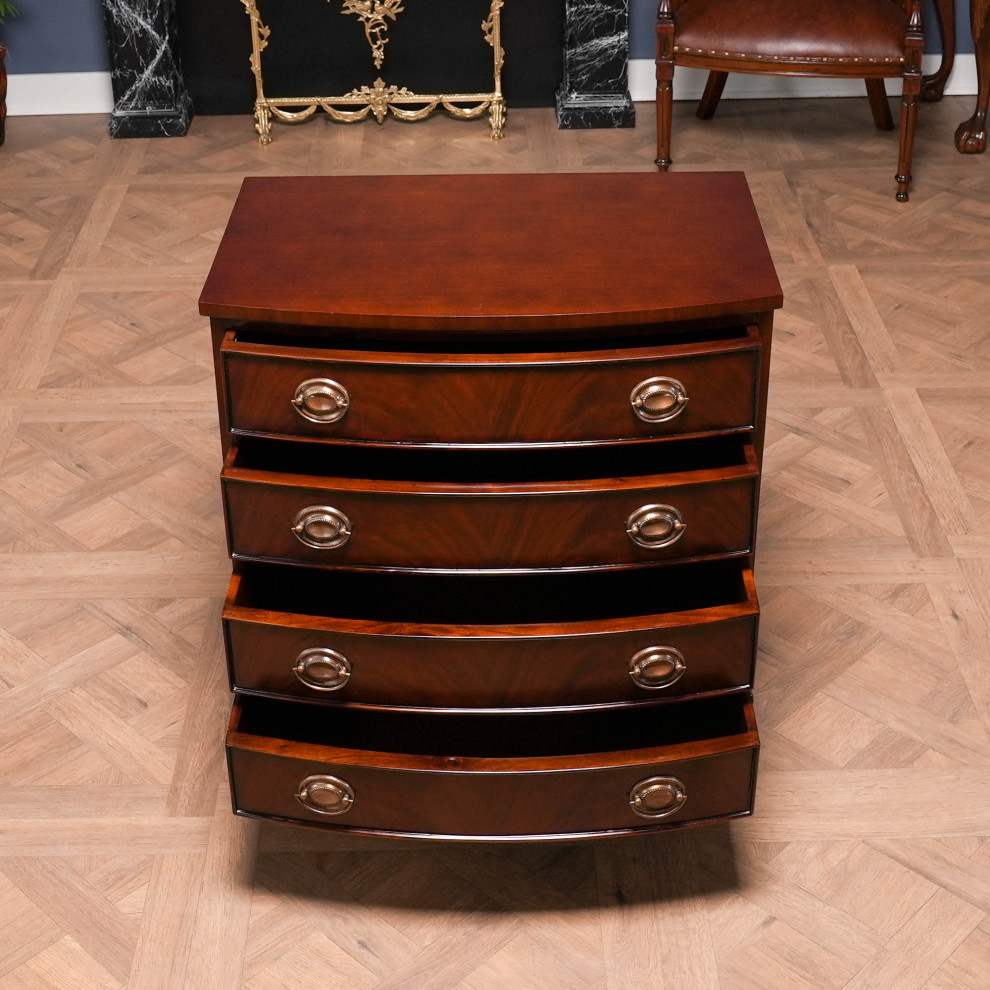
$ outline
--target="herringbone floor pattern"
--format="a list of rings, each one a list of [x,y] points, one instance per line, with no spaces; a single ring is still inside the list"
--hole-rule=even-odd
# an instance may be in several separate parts
[[[490,143],[484,122],[278,127],[271,147],[258,147],[249,118],[197,118],[187,139],[109,142],[103,117],[10,119],[0,173],[0,990],[250,990],[356,988],[371,990],[988,990],[990,973],[990,159],[958,157],[950,139],[970,100],[921,107],[912,202],[894,202],[895,137],[873,131],[864,100],[724,104],[717,120],[703,125],[677,105],[676,167],[747,171],[786,294],[775,338],[758,578],[764,609],[757,685],[763,746],[756,816],[734,824],[644,840],[485,849],[346,839],[240,821],[229,813],[221,751],[227,706],[217,614],[228,576],[218,495],[219,450],[207,325],[196,313],[197,296],[244,174],[652,170],[652,106],[632,131],[557,132],[550,110],[512,111],[505,141]],[[358,279],[402,276],[363,270],[361,258],[341,258]]]

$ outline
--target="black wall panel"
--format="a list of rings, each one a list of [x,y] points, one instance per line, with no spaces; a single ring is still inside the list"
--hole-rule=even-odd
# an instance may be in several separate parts
[[[404,86],[417,93],[489,91],[492,84],[492,49],[483,39],[481,23],[488,13],[489,0],[406,0],[395,22],[390,21],[383,68],[376,70],[360,19],[342,13],[342,0],[258,0],[259,11],[272,33],[262,57],[266,96],[341,95],[361,85],[371,85],[379,75],[390,85]],[[239,0],[178,0],[179,34],[184,75],[197,114],[244,113],[253,111],[255,88],[249,63],[251,40],[248,16]],[[563,0],[507,0],[502,12],[502,43],[506,52],[502,87],[509,107],[551,106],[562,75]]]

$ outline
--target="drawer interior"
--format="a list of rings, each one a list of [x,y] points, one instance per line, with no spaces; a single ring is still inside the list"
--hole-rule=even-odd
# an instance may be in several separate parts
[[[382,330],[325,327],[316,332],[310,327],[259,322],[237,327],[234,340],[238,343],[271,346],[289,346],[322,350],[348,350],[420,354],[494,355],[525,348],[527,344],[540,353],[566,353],[592,348],[622,349],[655,346],[668,347],[749,340],[752,335],[749,326],[743,323],[724,325],[716,321],[695,323],[643,324],[610,328],[568,328],[555,337],[544,328],[538,332],[519,330],[500,330],[495,334],[423,333],[418,337],[415,331],[404,330],[400,337]]]
[[[743,735],[751,730],[752,714],[745,697],[731,696],[649,708],[628,708],[621,711],[483,715],[375,711],[308,705],[241,695],[236,703],[231,731],[251,736],[346,749],[446,757],[491,758],[547,757],[644,749]]]
[[[755,463],[747,432],[689,440],[671,440],[562,448],[524,448],[489,450],[431,448],[426,450],[391,446],[387,450],[347,445],[327,445],[257,437],[240,437],[231,466],[237,468],[308,476],[465,484],[547,482],[646,476],[744,468]]]
[[[321,617],[403,623],[505,626],[521,624],[594,621],[686,611],[746,603],[749,597],[742,564],[734,559],[586,572],[540,572],[505,574],[402,573],[362,569],[316,569],[261,563],[242,564],[235,604],[243,608]]]

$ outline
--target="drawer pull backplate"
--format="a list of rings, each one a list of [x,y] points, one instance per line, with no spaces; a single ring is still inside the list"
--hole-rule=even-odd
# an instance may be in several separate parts
[[[326,506],[309,506],[299,511],[293,520],[291,530],[298,540],[305,545],[318,549],[332,549],[344,545],[350,538],[352,531],[352,524],[344,513],[332,507]]]
[[[666,646],[647,647],[634,655],[629,662],[629,675],[638,686],[646,689],[657,690],[669,687],[678,681],[687,670],[684,655],[674,647]]]
[[[330,379],[317,378],[304,381],[298,385],[291,400],[292,406],[301,417],[316,423],[334,423],[343,418],[349,409],[350,397],[345,387]]]
[[[321,647],[303,650],[296,659],[293,671],[298,680],[306,686],[319,691],[336,691],[343,687],[348,681],[351,675],[351,665],[343,655],[329,648]]]
[[[307,809],[320,814],[332,816],[344,814],[352,807],[355,797],[353,789],[345,780],[329,775],[312,775],[301,781],[295,795],[296,799]]]
[[[674,777],[651,777],[641,781],[634,786],[630,794],[629,802],[633,812],[640,816],[653,819],[667,817],[678,811],[687,801],[687,792],[682,782]]]
[[[630,515],[626,523],[626,531],[632,541],[642,547],[649,549],[659,549],[674,545],[684,534],[687,527],[680,513],[674,506],[654,504],[643,506]]]
[[[648,423],[656,423],[672,420],[683,412],[689,399],[684,384],[677,379],[665,377],[653,377],[640,382],[633,390],[630,396],[630,403],[637,417]]]

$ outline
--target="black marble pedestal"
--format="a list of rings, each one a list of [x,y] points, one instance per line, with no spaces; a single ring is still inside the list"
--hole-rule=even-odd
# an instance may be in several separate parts
[[[176,39],[175,0],[103,0],[104,13],[111,64],[111,76],[115,107],[109,122],[110,136],[118,138],[137,137],[182,136],[187,132],[192,116],[192,105],[182,76]]]
[[[631,127],[635,125],[635,110],[628,88],[628,18],[629,0],[565,0],[564,61],[563,81],[556,98],[558,127],[563,129]]]

